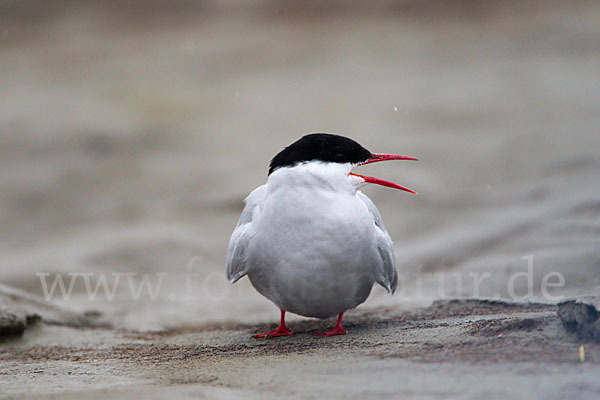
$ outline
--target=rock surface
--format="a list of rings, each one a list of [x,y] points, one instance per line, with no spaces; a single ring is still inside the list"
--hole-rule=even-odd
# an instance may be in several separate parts
[[[570,332],[575,333],[580,340],[585,341],[590,340],[600,342],[600,314],[596,308],[591,304],[572,300],[558,304],[558,315],[564,327]]]
[[[20,335],[22,334],[27,326],[27,319],[25,315],[9,311],[10,310],[0,309],[0,340],[8,337]]]
[[[408,312],[393,308],[355,310],[348,313],[344,326],[348,331],[347,335],[328,338],[318,337],[315,333],[330,326],[334,320],[305,320],[289,322],[294,336],[265,340],[252,339],[252,334],[272,328],[270,324],[244,325],[240,324],[200,325],[183,327],[167,332],[132,332],[101,328],[77,328],[66,326],[40,324],[39,329],[26,331],[22,339],[0,346],[0,384],[6,396],[34,395],[38,398],[75,398],[84,392],[86,397],[155,398],[170,395],[212,398],[233,397],[257,398],[356,397],[367,395],[371,398],[409,397],[419,399],[436,399],[452,393],[463,399],[545,398],[594,398],[600,391],[597,373],[600,361],[600,344],[585,344],[586,362],[579,362],[579,341],[564,329],[555,305],[510,303],[480,300],[436,301],[431,307]]]
[[[20,290],[0,283],[0,341],[10,337],[22,335],[26,329],[36,324],[39,320],[43,319],[47,324],[73,326],[78,328],[87,327],[107,326],[107,324],[99,320],[100,314],[93,312],[80,313],[45,301],[43,299]]]

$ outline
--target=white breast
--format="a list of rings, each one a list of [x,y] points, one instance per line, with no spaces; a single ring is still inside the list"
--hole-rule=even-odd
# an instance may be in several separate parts
[[[356,191],[360,183],[356,178],[347,175],[351,165],[311,162],[291,168],[283,168],[272,173],[254,208],[251,220],[245,226],[246,241],[242,257],[246,271],[254,287],[262,294],[284,310],[309,317],[326,317],[338,314],[356,306],[366,300],[375,281],[380,282],[384,263],[381,253],[381,228],[376,225],[370,201],[364,202],[365,196]],[[387,251],[391,252],[391,241],[383,229],[389,243]]]

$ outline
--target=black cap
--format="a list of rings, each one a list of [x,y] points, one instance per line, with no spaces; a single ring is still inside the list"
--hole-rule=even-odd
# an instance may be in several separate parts
[[[269,175],[278,168],[292,166],[302,162],[313,161],[318,161],[340,163],[349,163],[356,164],[367,161],[373,154],[352,139],[338,135],[323,133],[312,133],[304,136],[281,151],[271,161],[269,171]]]

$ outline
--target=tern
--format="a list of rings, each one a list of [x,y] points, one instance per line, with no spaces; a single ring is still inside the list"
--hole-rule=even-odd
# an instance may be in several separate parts
[[[226,259],[227,278],[233,283],[247,275],[254,288],[281,309],[280,324],[275,330],[255,335],[254,338],[270,338],[293,335],[285,323],[285,313],[289,312],[307,317],[323,318],[338,316],[337,324],[332,330],[317,333],[326,336],[346,334],[341,325],[344,312],[356,307],[367,299],[375,282],[393,295],[398,279],[392,241],[374,203],[358,189],[368,182],[412,193],[416,192],[392,182],[353,173],[352,167],[390,160],[417,160],[416,158],[392,154],[372,153],[352,139],[338,135],[323,133],[312,133],[304,136],[281,151],[270,162],[267,183],[253,190],[245,200],[245,206],[230,239]]]

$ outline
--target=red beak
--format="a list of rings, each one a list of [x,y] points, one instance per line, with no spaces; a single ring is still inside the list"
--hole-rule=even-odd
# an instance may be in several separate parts
[[[378,153],[372,153],[372,157],[359,165],[364,165],[368,164],[382,161],[399,160],[409,160],[418,161],[418,159],[411,157],[399,155]],[[362,178],[367,183],[372,183],[380,185],[405,191],[410,193],[417,194],[417,192],[392,182],[387,181],[377,178],[351,173],[349,174],[355,176]]]
[[[372,153],[372,157],[360,165],[364,165],[368,164],[382,161],[397,160],[405,160],[420,161],[416,158],[405,156],[392,154],[376,153]]]

